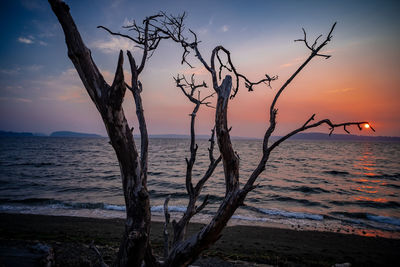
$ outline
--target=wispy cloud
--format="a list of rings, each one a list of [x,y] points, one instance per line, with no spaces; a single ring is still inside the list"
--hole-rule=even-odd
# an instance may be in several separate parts
[[[228,25],[224,25],[221,27],[221,31],[224,32],[228,32],[229,30],[229,26]]]
[[[195,67],[193,68],[187,69],[189,68],[187,68],[182,71],[182,72],[185,76],[190,77],[190,75],[194,74],[198,76],[200,76],[208,74],[208,71],[204,68],[206,67]]]
[[[17,67],[16,68],[4,69],[0,69],[0,73],[2,74],[9,75],[14,75],[19,73],[21,69],[22,68]]]
[[[127,39],[123,38],[111,37],[108,40],[104,41],[100,40],[93,43],[92,46],[106,54],[118,52],[120,50],[128,50],[132,51],[135,50],[135,44],[131,41]]]
[[[31,103],[33,101],[30,99],[25,98],[13,97],[0,97],[0,101],[8,102],[12,101],[19,102],[27,103]]]
[[[28,38],[24,37],[20,36],[22,37],[20,37],[16,40],[18,40],[18,42],[28,44],[32,44],[34,43],[33,39]]]
[[[289,62],[281,65],[279,66],[282,68],[290,67],[294,65],[298,65],[298,64],[306,59],[306,57],[298,57]]]
[[[38,65],[34,64],[34,65],[23,66],[19,66],[7,69],[0,69],[0,74],[10,75],[14,75],[19,74],[24,71],[36,72],[37,71],[41,70],[43,67],[43,65]]]
[[[343,93],[353,91],[357,89],[355,88],[347,87],[349,88],[343,88],[326,91],[329,93]]]
[[[131,26],[133,24],[134,20],[133,19],[129,19],[126,17],[125,16],[122,26]]]
[[[34,65],[27,66],[26,69],[29,71],[35,71],[33,72],[41,70],[43,67],[43,65],[38,65],[34,64]]]
[[[45,42],[41,40],[38,40],[35,36],[31,35],[27,35],[29,36],[20,36],[17,40],[18,42],[26,44],[34,44],[34,43],[38,44],[42,46],[46,46],[49,45]]]
[[[213,16],[211,17],[210,18],[208,24],[211,25],[213,25],[214,20],[214,16]]]
[[[201,28],[197,30],[197,33],[201,35],[207,34],[208,33],[208,29],[206,28]]]
[[[89,101],[89,98],[85,90],[77,72],[74,68],[70,68],[55,76],[48,76],[36,81],[32,81],[36,88],[40,88],[41,96],[45,96],[47,100],[54,100],[66,102],[81,103]]]

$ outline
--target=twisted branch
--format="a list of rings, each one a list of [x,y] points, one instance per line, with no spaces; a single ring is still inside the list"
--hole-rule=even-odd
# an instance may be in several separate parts
[[[185,213],[177,223],[174,223],[174,244],[184,239],[184,237],[188,223],[192,217],[203,209],[208,203],[208,194],[204,199],[200,206],[196,207],[197,200],[206,181],[210,178],[216,167],[221,160],[220,156],[216,161],[213,156],[214,142],[214,129],[212,130],[212,134],[210,140],[210,147],[208,148],[209,154],[210,164],[203,177],[197,182],[196,186],[193,186],[192,177],[192,171],[196,158],[198,146],[195,142],[195,117],[201,105],[210,106],[210,102],[206,102],[208,98],[212,97],[214,93],[203,98],[201,98],[199,88],[206,88],[207,86],[204,82],[200,84],[195,83],[194,75],[191,76],[190,81],[184,76],[178,76],[174,78],[177,87],[179,87],[184,94],[195,106],[191,114],[191,125],[190,159],[186,159],[186,176],[185,183],[189,198],[189,202],[186,209]],[[198,91],[198,98],[194,97]]]

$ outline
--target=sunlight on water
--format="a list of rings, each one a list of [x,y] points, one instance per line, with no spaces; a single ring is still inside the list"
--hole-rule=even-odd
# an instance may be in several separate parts
[[[304,141],[288,141],[273,152],[264,172],[257,181],[261,185],[250,193],[243,206],[237,210],[230,224],[276,225],[298,229],[310,229],[367,235],[376,235],[400,238],[400,143]],[[96,217],[123,217],[125,210],[118,165],[113,151],[106,138],[4,138],[0,139],[0,212],[13,212]],[[187,202],[187,195],[185,187],[185,159],[189,154],[189,140],[181,139],[150,139],[148,185],[151,200],[153,219],[162,219],[162,207],[165,197],[171,196],[170,204],[172,215],[178,218],[185,209]],[[201,222],[207,222],[216,211],[225,191],[222,166],[219,166],[200,194],[199,202],[209,193],[210,204],[194,219]],[[258,140],[235,140],[233,146],[240,156],[240,180],[243,185],[260,160],[262,142]],[[208,165],[208,140],[198,140],[199,147],[196,164],[193,170],[193,178],[195,182],[202,176]]]

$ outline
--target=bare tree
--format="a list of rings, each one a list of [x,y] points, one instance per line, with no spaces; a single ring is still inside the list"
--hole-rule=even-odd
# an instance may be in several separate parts
[[[277,92],[270,107],[269,127],[265,133],[262,148],[262,156],[259,164],[241,188],[239,182],[239,157],[232,148],[227,113],[229,101],[235,97],[239,89],[240,83],[244,80],[245,87],[251,92],[256,85],[264,83],[268,85],[279,77],[266,75],[258,81],[251,81],[237,70],[231,58],[230,52],[222,46],[215,47],[212,51],[210,63],[204,59],[198,47],[199,42],[195,33],[189,30],[195,41],[189,42],[185,35],[184,21],[185,15],[174,17],[162,13],[146,18],[140,25],[135,22],[126,28],[134,32],[135,37],[111,31],[103,26],[98,26],[111,34],[130,39],[143,50],[139,66],[131,53],[127,52],[132,74],[131,85],[125,83],[123,71],[123,54],[120,50],[116,73],[112,85],[107,84],[93,60],[90,51],[85,45],[69,12],[69,8],[62,0],[48,0],[64,31],[69,56],[75,67],[87,91],[102,117],[104,124],[120,165],[122,184],[125,199],[126,211],[125,229],[115,264],[119,266],[141,266],[143,262],[148,266],[186,266],[192,262],[206,249],[219,239],[224,228],[238,207],[242,205],[248,193],[257,187],[255,181],[264,170],[270,154],[277,146],[290,137],[300,132],[326,124],[331,128],[331,134],[336,127],[343,127],[347,133],[347,126],[355,125],[362,129],[361,125],[369,122],[350,122],[335,124],[327,119],[311,124],[315,116],[311,116],[302,126],[273,142],[269,139],[275,129],[277,112],[276,104],[280,95],[304,67],[315,57],[329,58],[329,55],[320,54],[321,49],[331,40],[335,23],[323,42],[318,44],[319,37],[310,46],[304,30],[304,38],[295,41],[302,41],[310,51],[310,55]],[[183,47],[182,62],[191,66],[187,59],[188,54],[192,51],[211,76],[214,93],[201,97],[201,89],[208,86],[204,83],[196,84],[193,74],[189,80],[184,76],[174,77],[176,85],[194,106],[190,122],[190,157],[186,159],[186,189],[189,197],[186,211],[178,222],[173,221],[173,239],[169,248],[169,235],[167,229],[169,222],[168,204],[169,198],[164,202],[165,216],[164,239],[165,237],[164,263],[157,262],[152,252],[150,241],[150,207],[147,186],[148,137],[141,95],[143,89],[139,77],[147,61],[163,39],[171,39]],[[204,197],[203,202],[198,206],[196,205],[203,187],[222,160],[225,180],[225,195],[214,217],[197,233],[189,237],[185,235],[187,227],[192,217],[203,209],[208,204],[208,196]],[[210,98],[216,94],[217,98],[215,113],[215,126],[211,132],[209,152],[209,166],[194,186],[192,170],[195,163],[198,148],[195,137],[195,121],[196,115],[201,106],[210,106]],[[124,114],[122,104],[127,88],[132,92],[135,102],[141,137],[141,152],[139,156],[132,133]],[[213,157],[216,134],[220,155],[217,159]],[[222,79],[223,70],[233,75],[227,75]],[[222,56],[227,60],[224,64]]]
[[[139,77],[145,66],[147,60],[163,38],[156,29],[152,27],[150,23],[161,15],[147,17],[140,26],[135,24],[131,29],[136,33],[136,38],[125,35],[143,50],[139,65],[137,65],[131,53],[127,52],[131,69],[132,78],[131,85],[125,84],[123,69],[123,52],[120,50],[115,76],[112,85],[107,84],[91,56],[91,52],[85,45],[69,12],[69,8],[62,0],[48,0],[63,29],[68,49],[68,55],[75,67],[88,93],[102,117],[105,126],[112,145],[117,156],[121,172],[122,184],[126,208],[125,230],[115,264],[119,266],[140,266],[145,258],[146,265],[151,266],[156,264],[155,259],[152,254],[150,242],[150,222],[151,216],[150,212],[149,195],[147,187],[148,143],[148,137],[141,95],[143,89]],[[139,156],[132,133],[133,128],[129,127],[122,105],[127,87],[132,92],[136,106],[136,112],[139,124],[141,139],[141,152]],[[116,34],[102,26],[98,26],[113,34]]]
[[[279,77],[265,74],[265,78],[253,82],[238,71],[233,63],[229,50],[222,46],[217,46],[212,50],[210,62],[206,61],[199,50],[197,36],[193,31],[189,30],[194,40],[190,43],[185,35],[185,28],[184,24],[185,14],[175,17],[161,12],[163,20],[157,25],[152,25],[183,47],[182,63],[192,67],[186,58],[192,50],[203,66],[210,74],[213,88],[218,97],[215,114],[215,131],[224,171],[226,192],[224,197],[216,213],[209,223],[194,235],[183,240],[181,234],[187,224],[186,220],[190,220],[190,216],[193,212],[190,207],[193,198],[191,178],[187,176],[186,186],[190,199],[187,212],[182,217],[185,223],[174,224],[174,243],[165,262],[164,266],[186,266],[195,260],[201,252],[219,239],[222,231],[238,207],[242,205],[248,193],[257,187],[255,183],[260,174],[264,171],[271,152],[280,144],[297,133],[325,124],[330,127],[330,135],[337,127],[343,127],[345,131],[349,133],[347,126],[356,125],[361,130],[363,124],[370,124],[366,121],[354,122],[348,122],[336,124],[327,119],[310,124],[315,119],[315,113],[300,127],[273,142],[269,140],[276,127],[277,108],[276,104],[283,91],[314,57],[330,58],[330,55],[320,54],[321,49],[325,47],[332,38],[332,33],[337,23],[334,23],[323,42],[317,43],[322,36],[318,36],[311,46],[307,38],[306,32],[303,28],[304,37],[295,41],[304,42],[310,54],[300,67],[295,71],[276,93],[269,110],[269,126],[264,135],[261,160],[250,176],[245,181],[244,186],[240,187],[239,182],[239,157],[233,149],[230,137],[230,131],[227,114],[229,100],[233,99],[238,92],[241,80],[249,91],[253,91],[255,85],[264,83],[268,85]],[[201,103],[200,98],[193,100],[194,81],[188,82],[184,77],[174,79],[183,92],[196,106],[195,110]],[[188,170],[191,170],[197,147],[193,146],[194,133],[191,127],[191,159],[188,163]],[[189,95],[183,88],[182,78],[192,90]],[[228,74],[222,79],[222,74],[224,70],[233,75],[234,85],[232,80],[232,76]],[[226,58],[226,64],[222,59],[223,54]],[[201,208],[208,203],[202,202]],[[192,115],[192,127],[194,117]]]

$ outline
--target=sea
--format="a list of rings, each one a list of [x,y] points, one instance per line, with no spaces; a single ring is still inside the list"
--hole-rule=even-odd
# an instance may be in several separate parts
[[[290,140],[280,145],[272,154],[265,170],[257,180],[258,187],[250,193],[244,203],[234,214],[228,225],[245,225],[286,228],[298,230],[325,231],[400,239],[400,142]],[[1,137],[0,142],[0,212],[105,218],[125,218],[125,211],[119,166],[114,152],[107,138],[35,137]],[[188,201],[185,185],[185,158],[190,156],[188,139],[151,138],[149,145],[148,187],[151,198],[152,220],[163,221],[163,202],[170,195],[169,210],[173,218],[178,219],[184,212]],[[210,202],[203,211],[195,216],[191,221],[205,223],[210,221],[222,200],[225,191],[222,165],[220,165],[204,187],[198,203],[208,194]],[[234,140],[233,145],[240,158],[240,180],[243,185],[260,160],[262,140]],[[193,174],[194,183],[201,178],[208,166],[208,140],[197,140],[199,147]]]

